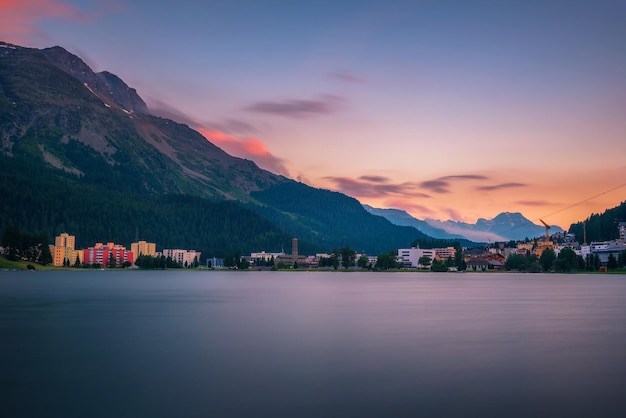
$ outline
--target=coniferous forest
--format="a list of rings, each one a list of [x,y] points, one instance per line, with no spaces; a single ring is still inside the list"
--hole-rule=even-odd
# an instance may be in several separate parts
[[[261,250],[278,251],[283,248],[289,248],[292,236],[282,231],[253,211],[231,201],[212,201],[200,197],[181,195],[144,195],[130,194],[77,183],[68,176],[60,176],[56,171],[37,164],[18,166],[13,159],[0,157],[11,174],[0,177],[0,218],[3,223],[0,228],[3,232],[11,224],[28,234],[43,234],[51,239],[64,231],[76,236],[76,246],[80,248],[92,245],[96,242],[112,241],[126,246],[137,239],[155,242],[159,248],[178,248],[195,249],[202,252],[204,256],[221,256],[232,253],[244,254],[248,252]],[[315,251],[316,247],[306,242],[301,242],[301,249]]]

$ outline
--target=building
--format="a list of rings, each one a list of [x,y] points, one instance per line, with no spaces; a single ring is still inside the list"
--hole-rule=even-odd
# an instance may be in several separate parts
[[[398,249],[398,253],[396,261],[401,264],[405,267],[422,268],[428,267],[428,265],[421,265],[419,262],[420,258],[424,257],[428,257],[430,259],[430,263],[436,259],[437,259],[437,249],[422,249],[418,247],[413,247],[406,249]]]
[[[448,247],[444,248],[436,248],[435,250],[437,257],[441,260],[448,260],[448,258],[452,258],[454,260],[456,253],[456,249],[453,247]]]
[[[223,268],[225,267],[224,262],[224,258],[221,258],[213,257],[211,258],[207,258],[206,263],[206,267],[209,268]]]
[[[620,238],[616,240],[599,242],[592,242],[589,247],[591,256],[595,257],[597,255],[603,265],[607,264],[611,255],[616,259],[618,258],[621,253],[626,252],[626,241],[624,238],[626,234],[626,222],[620,222],[618,225],[618,229]]]
[[[604,265],[608,264],[609,256],[612,255],[616,260],[619,256],[619,254],[626,250],[626,242],[619,240],[614,241],[596,242],[592,242],[590,245],[590,252],[592,256],[598,255],[600,262]]]
[[[82,254],[78,251],[75,250],[75,237],[66,233],[63,233],[56,237],[55,238],[55,244],[49,246],[54,266],[62,266],[69,263],[71,265],[75,264],[78,255],[79,262],[82,262]]]
[[[147,256],[156,257],[156,243],[149,243],[145,241],[139,241],[135,243],[131,243],[131,250],[136,257],[138,257],[142,255]]]
[[[194,250],[170,249],[164,249],[162,253],[160,253],[163,257],[168,258],[179,264],[184,267],[188,267],[193,265],[195,263],[200,261],[201,253]]]
[[[251,261],[262,260],[266,262],[268,262],[273,259],[276,259],[280,257],[285,256],[285,252],[273,253],[269,253],[264,251],[260,251],[262,252],[251,253],[250,258]]]
[[[274,257],[276,265],[279,263],[289,266],[296,266],[299,268],[309,268],[317,265],[317,259],[313,257],[308,257],[303,255],[299,255],[298,240],[297,238],[292,238],[292,249],[291,254],[287,254],[281,253],[281,255]]]
[[[123,246],[110,242],[105,245],[101,243],[97,243],[92,247],[83,250],[83,262],[90,265],[98,265],[102,267],[123,267],[125,263],[133,264],[135,260],[133,252],[128,250]]]
[[[468,272],[469,271],[485,271],[489,269],[490,262],[486,259],[481,257],[476,257],[471,259],[466,262]]]

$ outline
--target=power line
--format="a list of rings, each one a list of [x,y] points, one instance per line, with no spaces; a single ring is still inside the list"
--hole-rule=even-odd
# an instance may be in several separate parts
[[[602,192],[598,194],[578,202],[570,205],[564,208],[562,208],[556,211],[546,215],[540,217],[535,219],[534,221],[539,220],[541,219],[539,218],[546,218],[564,211],[579,205],[587,202],[603,195],[611,192],[626,186],[626,183],[624,183],[620,185]]]

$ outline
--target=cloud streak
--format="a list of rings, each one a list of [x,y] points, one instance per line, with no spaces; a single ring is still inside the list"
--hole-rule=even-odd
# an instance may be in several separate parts
[[[533,207],[538,207],[553,206],[556,204],[545,201],[541,201],[523,200],[519,200],[514,203],[521,205]]]
[[[299,119],[334,113],[342,108],[345,99],[335,95],[323,95],[317,100],[308,100],[296,99],[280,101],[263,101],[252,104],[244,108],[244,110],[254,112]]]
[[[391,180],[389,178],[381,176],[375,176],[363,175],[365,176],[360,176],[359,179],[365,181],[373,183],[387,183]]]
[[[367,197],[368,198],[383,198],[393,196],[402,196],[414,198],[430,198],[430,195],[418,192],[419,184],[410,182],[396,183],[391,183],[389,179],[379,176],[362,176],[356,179],[347,177],[334,177],[331,176],[323,178],[332,182],[338,190],[345,194],[359,198]]]
[[[289,176],[289,173],[283,160],[270,153],[266,145],[260,139],[249,137],[237,137],[218,130],[212,130],[201,127],[196,129],[208,140],[218,146],[231,155],[252,160],[256,162],[261,167],[274,173]]]
[[[334,79],[342,82],[349,83],[357,83],[357,84],[366,82],[366,80],[354,74],[349,72],[337,71],[338,72],[333,72],[329,73],[329,76]]]
[[[476,187],[477,190],[486,191],[492,191],[504,189],[517,188],[522,187],[526,187],[529,185],[521,183],[511,182],[509,183],[505,183],[494,185],[484,186],[480,186]]]
[[[451,175],[437,178],[438,179],[424,181],[420,183],[420,187],[428,190],[433,193],[444,194],[450,193],[449,187],[451,186],[451,182],[454,181],[459,180],[463,181],[468,180],[487,180],[488,177],[481,175]]]

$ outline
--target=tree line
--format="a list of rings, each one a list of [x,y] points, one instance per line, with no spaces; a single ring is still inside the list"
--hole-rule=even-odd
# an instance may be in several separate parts
[[[574,250],[570,248],[564,248],[557,254],[553,249],[549,248],[543,251],[539,257],[528,252],[526,255],[512,254],[507,257],[505,264],[507,270],[512,270],[533,272],[552,271],[560,272],[585,271],[597,271],[601,268],[602,264],[598,254],[588,255],[584,258],[576,254]],[[613,270],[626,267],[626,249],[615,255],[610,253],[606,267],[609,270]]]
[[[46,265],[52,263],[52,256],[49,249],[49,243],[47,235],[44,233],[32,234],[22,233],[19,228],[13,224],[9,224],[4,231],[2,238],[2,245],[7,251],[6,255],[8,259],[13,261],[22,260],[38,263],[42,265]]]

